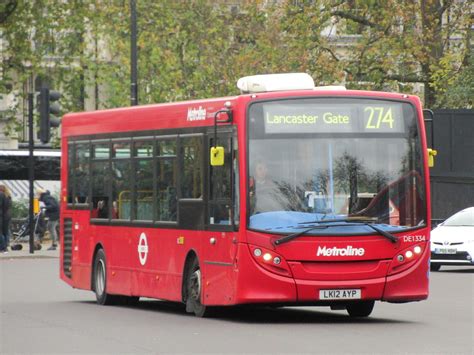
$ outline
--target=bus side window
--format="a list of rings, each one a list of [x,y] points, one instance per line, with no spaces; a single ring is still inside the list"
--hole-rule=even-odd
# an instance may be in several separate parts
[[[88,202],[89,174],[89,144],[85,143],[75,144],[75,151],[74,174],[74,195],[75,193],[74,203],[84,204]]]
[[[154,143],[152,139],[142,141],[134,142],[134,151],[133,155],[134,165],[134,187],[135,195],[133,206],[133,218],[137,220],[146,221],[153,221],[153,203],[154,199],[153,182],[153,161]]]
[[[157,159],[156,172],[157,176],[156,183],[157,197],[156,201],[157,215],[157,221],[166,221],[177,222],[177,167],[176,144],[176,139],[157,140]]]
[[[92,211],[91,216],[94,218],[108,219],[110,210],[109,201],[109,190],[110,182],[109,173],[110,169],[109,164],[110,148],[108,143],[98,143],[93,145],[91,169],[92,197]]]
[[[212,225],[231,225],[232,212],[232,187],[234,176],[233,176],[236,165],[236,160],[234,163],[232,140],[229,136],[223,136],[218,139],[219,145],[224,147],[224,166],[210,166],[210,177],[209,222]],[[214,146],[213,137],[210,141],[210,146]]]
[[[136,175],[135,179],[136,203],[135,205],[136,209],[135,215],[137,220],[142,220],[153,221],[153,159],[141,159],[136,162],[135,171]]]
[[[72,204],[74,201],[74,196],[75,192],[73,191],[74,181],[74,171],[75,165],[74,167],[75,162],[74,158],[75,154],[74,144],[73,142],[69,142],[68,147],[68,175],[67,196],[67,203]]]
[[[239,225],[240,217],[240,194],[239,183],[240,185],[239,167],[238,142],[236,132],[234,134],[232,141],[233,158],[232,161],[233,169],[232,167],[234,194],[233,198],[234,200],[233,212],[234,214],[233,218],[234,220],[234,225],[237,226]]]
[[[202,163],[203,155],[202,136],[196,136],[194,137],[181,137],[181,150],[180,154],[182,166],[181,167],[181,194],[180,198],[190,198],[199,199],[203,197],[203,192]]]
[[[111,218],[116,219],[124,219],[129,220],[130,218],[131,207],[130,200],[131,180],[131,170],[130,159],[131,155],[130,148],[130,143],[124,142],[114,142],[112,148],[112,163],[111,167],[112,195],[112,205]]]

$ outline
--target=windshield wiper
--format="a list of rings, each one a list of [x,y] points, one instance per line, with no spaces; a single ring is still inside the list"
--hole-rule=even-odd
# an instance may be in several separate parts
[[[373,223],[378,222],[380,218],[374,217],[355,216],[353,217],[349,217],[345,219],[331,220],[325,220],[315,223],[323,223],[325,224],[329,222],[350,222],[358,224],[361,224],[369,227],[388,239],[393,243],[397,243],[398,242],[398,238],[392,234],[388,232],[373,225]]]
[[[324,226],[317,225],[319,226],[314,226],[306,229],[302,231],[285,236],[274,241],[275,246],[276,245],[279,245],[283,243],[288,242],[310,231],[317,229],[326,229],[330,226],[322,225]]]
[[[398,242],[398,238],[392,234],[377,227],[376,227],[372,224],[366,223],[362,223],[362,224],[371,228],[380,234],[388,239],[393,243],[397,243]]]
[[[390,233],[379,228],[370,223],[377,222],[377,219],[365,218],[356,219],[352,218],[348,218],[344,219],[337,219],[307,222],[303,223],[318,223],[318,225],[310,227],[300,232],[294,233],[275,240],[274,244],[277,245],[290,241],[303,235],[313,230],[318,229],[326,229],[330,227],[352,226],[356,226],[361,225],[367,226],[394,243],[398,243],[398,238]],[[353,222],[343,224],[338,222]],[[329,223],[339,223],[332,225]]]

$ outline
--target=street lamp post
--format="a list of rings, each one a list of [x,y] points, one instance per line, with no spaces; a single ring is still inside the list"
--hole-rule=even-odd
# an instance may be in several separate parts
[[[130,5],[131,17],[130,22],[131,38],[130,43],[131,41],[131,105],[133,106],[138,105],[138,94],[137,71],[137,30],[136,7],[136,0],[130,0]]]
[[[29,127],[28,131],[29,135],[29,150],[28,167],[29,189],[29,251],[32,255],[34,252],[34,209],[33,210],[34,202],[34,138],[33,116],[34,104],[34,98],[33,93],[28,93],[28,117]]]

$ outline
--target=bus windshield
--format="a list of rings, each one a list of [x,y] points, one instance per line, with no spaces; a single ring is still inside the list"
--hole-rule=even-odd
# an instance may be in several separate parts
[[[248,152],[248,182],[249,229],[280,233],[292,233],[320,221],[348,219],[365,219],[385,230],[394,231],[426,225],[426,206],[422,165],[423,157],[415,109],[411,104],[387,100],[352,98],[299,98],[257,102],[250,105],[248,112],[249,147]],[[307,234],[311,235],[320,234],[364,234],[369,230],[365,224],[349,223],[338,223],[332,228],[316,228]]]

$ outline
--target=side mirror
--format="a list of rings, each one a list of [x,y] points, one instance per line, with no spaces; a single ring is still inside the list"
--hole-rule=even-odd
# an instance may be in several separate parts
[[[224,164],[224,147],[220,146],[215,146],[217,147],[211,147],[210,152],[210,165],[213,166],[223,166]]]
[[[233,116],[232,111],[229,109],[231,105],[230,102],[226,102],[225,105],[228,108],[221,110],[217,111],[214,116],[214,146],[210,150],[210,162],[211,166],[224,166],[224,147],[220,146],[217,146],[217,122],[224,123],[228,123],[232,122]],[[219,114],[227,114],[227,120],[218,121]]]
[[[429,148],[427,149],[428,153],[428,166],[431,167],[429,168],[434,167],[434,158],[437,154],[437,150],[436,150]]]

